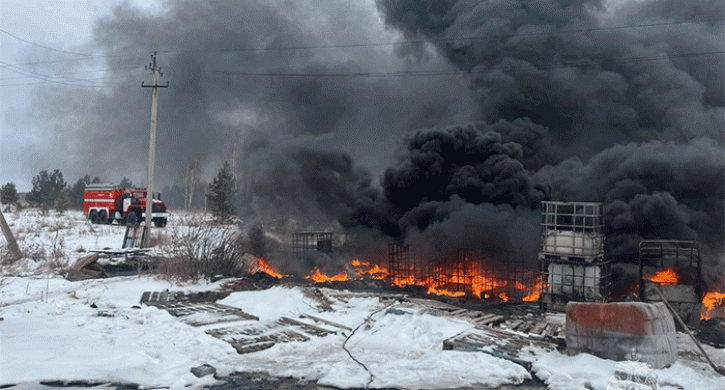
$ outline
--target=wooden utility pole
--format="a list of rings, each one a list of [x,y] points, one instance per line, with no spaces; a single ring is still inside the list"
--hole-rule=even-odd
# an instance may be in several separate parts
[[[154,182],[155,160],[156,139],[157,125],[158,97],[158,88],[164,88],[168,87],[168,83],[165,85],[158,85],[159,79],[162,75],[159,68],[156,63],[156,51],[151,56],[152,61],[146,67],[147,70],[151,70],[153,74],[153,85],[145,85],[142,81],[142,87],[148,87],[152,88],[152,97],[151,118],[149,148],[149,154],[146,205],[146,212],[145,224],[142,247],[146,247],[149,241],[152,219],[152,213]]]
[[[10,252],[14,259],[22,257],[22,254],[12,233],[7,223],[1,210],[0,211],[0,226],[7,241]]]

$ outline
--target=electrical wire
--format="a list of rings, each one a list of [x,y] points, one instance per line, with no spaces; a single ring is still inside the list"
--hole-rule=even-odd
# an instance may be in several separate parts
[[[205,70],[200,73],[211,75],[271,77],[330,77],[334,78],[345,77],[353,78],[364,77],[411,77],[479,74],[487,73],[493,70],[526,71],[541,70],[574,67],[585,67],[609,65],[638,62],[659,61],[669,59],[724,54],[725,51],[714,51],[710,52],[700,52],[667,54],[639,57],[632,57],[609,61],[593,61],[589,63],[576,63],[572,61],[568,61],[561,64],[543,65],[523,65],[519,66],[507,65],[499,65],[483,69],[475,68],[468,70],[455,69],[382,72],[327,72],[311,73],[289,72],[252,72],[217,70]]]

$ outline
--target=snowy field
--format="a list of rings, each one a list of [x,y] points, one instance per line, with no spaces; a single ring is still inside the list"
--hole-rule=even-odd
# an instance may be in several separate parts
[[[376,298],[333,299],[332,311],[320,312],[302,287],[279,286],[263,291],[235,292],[218,303],[237,307],[259,317],[259,323],[273,322],[282,317],[296,318],[301,314],[309,314],[358,330],[348,339],[350,331],[283,344],[255,353],[241,355],[229,344],[204,332],[220,325],[194,326],[185,324],[165,310],[138,304],[143,291],[201,291],[220,290],[222,282],[179,283],[150,276],[133,276],[71,282],[59,276],[59,271],[90,250],[120,247],[124,227],[89,225],[79,213],[40,216],[33,210],[4,214],[27,257],[11,266],[2,266],[0,283],[0,386],[49,381],[74,381],[130,383],[147,388],[200,388],[216,383],[212,376],[196,378],[189,369],[206,363],[216,367],[218,375],[228,375],[235,371],[262,372],[277,376],[289,376],[341,388],[380,388],[435,389],[516,384],[534,376],[544,381],[552,389],[608,389],[618,363],[586,355],[570,356],[530,348],[524,352],[534,359],[532,373],[514,363],[485,354],[442,350],[442,341],[474,327],[463,319],[433,316],[421,308],[380,303]],[[702,362],[681,359],[670,368],[651,371],[663,389],[709,390],[725,388],[725,380]],[[176,215],[164,232],[169,236],[203,224],[205,217],[198,215]],[[725,351],[704,346],[717,364],[725,365]],[[680,337],[681,349],[695,356],[697,350],[686,338]],[[6,251],[4,238],[0,238],[1,251]],[[355,359],[351,358],[343,348],[343,343]]]

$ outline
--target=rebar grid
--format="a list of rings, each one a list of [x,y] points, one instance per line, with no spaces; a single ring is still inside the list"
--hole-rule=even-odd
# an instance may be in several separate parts
[[[297,233],[293,234],[292,243],[292,250],[295,258],[305,261],[308,257],[318,253],[332,253],[333,232],[306,232],[304,233]]]

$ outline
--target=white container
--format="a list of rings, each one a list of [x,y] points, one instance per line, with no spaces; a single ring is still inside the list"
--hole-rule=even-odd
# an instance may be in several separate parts
[[[552,263],[548,265],[548,293],[556,295],[562,295],[570,297],[588,299],[602,298],[600,283],[601,281],[601,265],[560,263]]]
[[[602,253],[604,238],[602,234],[596,233],[589,233],[570,231],[560,231],[549,231],[544,233],[542,249],[543,252],[561,255],[582,256],[596,256]]]

